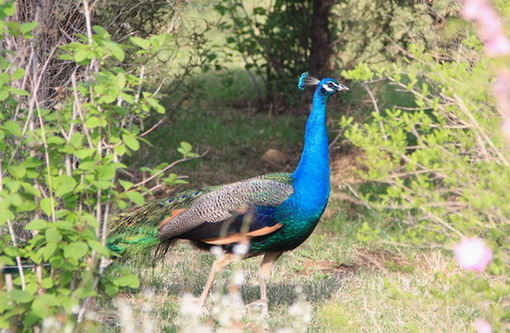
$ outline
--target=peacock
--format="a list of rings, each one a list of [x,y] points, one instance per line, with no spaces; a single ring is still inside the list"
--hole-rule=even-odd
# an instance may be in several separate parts
[[[213,264],[205,286],[198,300],[199,305],[203,308],[217,273],[234,261],[237,254],[244,259],[264,254],[259,272],[260,300],[264,314],[268,312],[267,284],[272,266],[283,253],[294,249],[304,242],[314,230],[327,205],[330,191],[330,173],[327,130],[326,123],[326,105],[329,97],[340,91],[349,89],[334,79],[328,78],[318,79],[306,72],[299,77],[298,88],[303,90],[308,86],[317,86],[313,95],[312,108],[306,126],[303,151],[298,165],[293,173],[272,173],[228,184],[189,190],[170,197],[150,202],[129,213],[122,214],[113,222],[107,243],[109,248],[125,257],[166,252],[175,240],[186,239],[200,249],[209,250],[213,247],[221,248],[222,253]]]

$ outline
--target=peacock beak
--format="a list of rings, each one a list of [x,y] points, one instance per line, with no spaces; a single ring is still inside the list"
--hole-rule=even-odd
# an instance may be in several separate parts
[[[342,91],[345,90],[349,91],[350,90],[347,86],[340,84],[338,84],[338,91]]]

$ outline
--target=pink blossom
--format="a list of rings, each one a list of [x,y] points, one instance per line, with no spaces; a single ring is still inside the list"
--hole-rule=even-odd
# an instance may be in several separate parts
[[[493,91],[496,98],[497,104],[500,110],[503,115],[502,126],[502,131],[504,135],[510,144],[510,69],[500,69],[497,75],[497,79],[493,87]]]
[[[467,19],[472,20],[476,19],[478,17],[478,13],[483,10],[484,6],[486,6],[486,4],[482,1],[472,1],[466,0],[468,1],[464,1],[463,0],[464,4],[462,11],[463,16]]]
[[[510,41],[506,36],[502,35],[497,35],[492,38],[487,40],[485,44],[487,54],[492,57],[504,56],[505,55],[510,54]]]
[[[490,248],[486,245],[482,239],[475,237],[473,238],[465,238],[454,247],[453,251],[455,255],[458,265],[464,269],[473,271],[480,272],[484,271],[487,266],[491,261],[493,257],[493,254]]]
[[[498,13],[491,4],[490,0],[459,0],[463,3],[462,14],[467,19],[473,21],[477,24],[479,35],[485,46],[487,55],[494,57],[504,56],[510,54],[510,40],[505,35],[503,23]]]
[[[478,318],[473,322],[473,326],[476,332],[479,333],[491,333],[493,332],[492,328],[490,324],[487,320],[482,318]]]

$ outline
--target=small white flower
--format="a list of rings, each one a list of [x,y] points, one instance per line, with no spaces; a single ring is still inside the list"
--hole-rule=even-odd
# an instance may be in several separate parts
[[[223,249],[219,246],[213,246],[210,248],[210,252],[217,257],[220,257],[224,253]]]
[[[248,253],[249,248],[248,244],[244,243],[238,243],[240,244],[236,244],[233,248],[233,252],[238,255],[244,255]]]
[[[492,328],[490,324],[487,320],[482,318],[478,318],[473,322],[473,326],[475,329],[477,333],[491,333],[493,332]]]
[[[202,307],[198,304],[196,299],[191,294],[187,293],[182,296],[180,304],[180,314],[183,315],[200,316],[202,312]]]
[[[232,281],[235,285],[240,286],[243,284],[244,280],[244,273],[242,270],[238,270],[233,274]]]
[[[455,255],[458,265],[464,269],[479,272],[483,272],[487,266],[493,259],[493,254],[490,248],[485,244],[483,240],[477,237],[471,238],[465,238],[455,245],[453,251]]]

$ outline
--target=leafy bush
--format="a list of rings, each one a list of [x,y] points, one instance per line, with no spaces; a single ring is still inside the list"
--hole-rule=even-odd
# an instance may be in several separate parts
[[[247,1],[231,0],[216,5],[216,9],[222,16],[227,16],[230,20],[221,19],[220,29],[228,34],[225,47],[235,55],[240,55],[260,98],[265,91],[269,102],[283,102],[289,104],[296,100],[296,92],[291,81],[306,69],[317,75],[325,75],[337,68],[352,68],[361,62],[368,63],[377,63],[400,60],[406,55],[408,46],[418,42],[434,49],[449,45],[452,41],[443,35],[437,35],[437,27],[442,26],[447,19],[457,13],[458,5],[456,0],[445,0],[430,2],[425,2],[372,0],[351,2],[347,1],[312,1],[282,0],[249,6]],[[262,80],[265,89],[259,88],[257,78]]]
[[[510,160],[500,128],[501,116],[491,101],[491,61],[483,55],[481,43],[466,26],[456,27],[467,32],[462,42],[454,52],[440,56],[430,54],[424,45],[411,45],[407,65],[379,66],[360,64],[355,69],[343,72],[345,78],[362,81],[370,92],[381,85],[392,85],[393,89],[405,92],[413,107],[402,107],[397,105],[383,106],[375,99],[371,120],[363,124],[356,123],[353,118],[343,118],[340,125],[346,127],[345,137],[365,152],[362,162],[367,168],[359,173],[364,180],[371,183],[371,187],[360,187],[353,195],[380,214],[379,224],[366,222],[360,230],[360,238],[373,241],[380,237],[382,228],[400,228],[402,232],[385,241],[396,244],[451,248],[461,237],[478,236],[485,238],[494,250],[495,260],[488,266],[488,273],[494,276],[494,280],[484,276],[471,274],[451,277],[440,277],[451,289],[440,292],[436,296],[457,298],[477,304],[484,315],[494,323],[497,330],[510,321],[508,305],[503,302],[510,292],[509,270],[510,266],[510,197]],[[440,61],[437,59],[449,59],[454,53],[457,61]],[[458,293],[463,287],[465,292]]]
[[[0,329],[15,328],[19,331],[30,331],[32,327],[54,320],[60,328],[81,325],[88,328],[95,323],[85,319],[91,300],[101,290],[112,296],[122,288],[138,288],[138,278],[125,267],[110,264],[111,253],[105,246],[108,222],[117,207],[126,208],[130,202],[143,205],[146,181],[136,184],[119,179],[119,172],[125,169],[122,158],[139,149],[142,138],[143,121],[154,111],[161,114],[165,112],[156,94],[143,90],[144,81],[139,70],[140,66],[132,64],[128,71],[122,63],[127,50],[136,52],[142,62],[170,47],[171,36],[163,33],[146,38],[132,37],[126,45],[115,42],[106,30],[95,25],[87,35],[79,35],[79,40],[64,46],[58,52],[60,61],[76,64],[77,68],[71,75],[71,89],[62,89],[56,103],[49,103],[53,108],[45,108],[37,92],[45,69],[35,71],[17,66],[15,53],[5,49],[0,51],[0,265],[10,265],[10,272],[4,275],[5,283],[0,283]],[[15,12],[15,2],[0,0],[0,42],[8,36],[19,38],[28,46],[32,41],[31,31],[37,27],[36,22],[19,23],[7,20]],[[151,178],[171,183],[180,182],[174,174],[162,179],[169,168],[161,166]],[[189,144],[183,143],[179,150],[185,158],[193,155]],[[20,81],[27,82],[31,92],[18,88]],[[23,269],[25,263],[33,263],[33,268]]]

